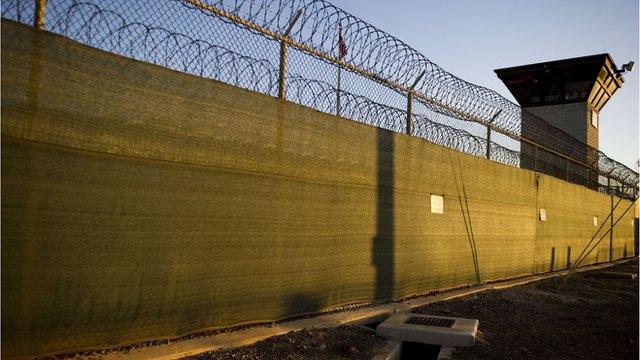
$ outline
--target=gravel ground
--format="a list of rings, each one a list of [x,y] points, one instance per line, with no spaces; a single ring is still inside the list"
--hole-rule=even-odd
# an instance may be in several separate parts
[[[566,359],[570,360],[587,359],[638,359],[638,280],[607,277],[606,272],[629,272],[638,273],[638,260],[599,270],[574,274],[559,290],[563,277],[558,277],[503,290],[486,291],[472,296],[431,304],[414,310],[414,312],[446,316],[475,318],[480,321],[478,339],[475,347],[455,349],[452,359]]]
[[[356,359],[369,360],[386,345],[386,340],[376,336],[373,330],[357,326],[342,326],[337,328],[307,329],[296,332],[292,332],[264,340],[251,345],[224,351],[208,352],[184,359],[200,360],[221,359],[240,359],[244,360],[263,359],[283,360],[287,359],[308,359],[321,360]]]
[[[475,318],[481,321],[476,346],[469,348],[457,348],[453,354],[453,359],[552,359],[556,360],[609,359],[638,359],[638,281],[607,276],[605,272],[619,272],[638,273],[638,259],[629,262],[603,269],[575,274],[559,289],[564,277],[557,277],[503,290],[486,291],[471,296],[431,304],[414,310],[414,312],[446,316]],[[361,327],[342,326],[337,328],[309,329],[289,333],[264,340],[252,345],[229,350],[204,353],[187,359],[201,360],[220,359],[370,359],[384,348],[386,340],[376,336],[372,329]]]

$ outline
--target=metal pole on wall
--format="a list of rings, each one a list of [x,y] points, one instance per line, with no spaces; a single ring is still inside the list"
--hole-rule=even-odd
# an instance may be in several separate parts
[[[407,94],[407,107],[406,130],[406,134],[411,136],[412,132],[412,112],[413,92],[414,88],[425,74],[427,70],[423,70],[418,76],[414,82],[410,87]]]
[[[346,44],[342,35],[342,23],[343,22],[339,21],[338,26],[338,41],[337,46],[338,54],[338,58],[341,62],[344,59],[348,52],[348,48]],[[341,116],[341,71],[342,65],[338,63],[337,68],[337,81],[336,104],[336,116]]]
[[[411,136],[412,132],[412,106],[413,94],[412,92],[408,92],[407,97],[407,108],[406,129],[406,134]]]
[[[341,93],[340,95],[341,89],[341,68],[342,67],[338,66],[337,75],[337,92],[336,97],[337,95],[336,114],[338,116],[340,116],[341,110],[341,97],[340,99]]]
[[[610,215],[610,228],[609,235],[610,239],[609,248],[609,261],[612,261],[613,257],[613,225],[614,227],[613,218],[613,214],[614,206],[613,195],[611,191],[611,180],[608,176],[607,181],[607,186],[609,191],[610,197],[610,204],[611,208]]]
[[[486,127],[487,128],[487,132],[486,143],[487,141],[486,148],[486,159],[490,160],[491,154],[491,129],[492,125],[497,117],[499,116],[503,109],[499,109],[492,117]]]
[[[279,77],[279,81],[278,98],[283,100],[286,98],[285,91],[286,72],[287,52],[287,45],[285,41],[281,41],[280,46],[280,56]],[[300,8],[295,14],[288,26],[288,27],[283,35],[286,37],[288,37],[295,24],[299,18],[303,11]]]
[[[534,172],[537,172],[538,158],[538,151],[537,146],[534,145],[533,147],[534,149]]]
[[[486,140],[486,159],[490,159],[491,155],[491,125],[487,125],[486,127],[487,131]]]
[[[34,26],[39,29],[44,30],[45,20],[46,6],[47,0],[36,0],[35,3],[34,25]]]
[[[567,156],[565,159],[565,169],[566,181],[569,181],[569,159]]]
[[[287,45],[283,40],[280,45],[280,55],[279,78],[279,83],[278,98],[285,100],[285,81],[286,63]]]

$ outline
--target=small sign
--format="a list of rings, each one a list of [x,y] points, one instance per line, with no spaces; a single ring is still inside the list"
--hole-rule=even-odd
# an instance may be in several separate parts
[[[593,226],[597,226],[598,224],[598,218],[597,216],[593,216]]]
[[[439,214],[443,214],[444,210],[444,200],[443,196],[437,195],[433,195],[432,193],[431,198],[431,213]]]
[[[546,210],[540,207],[539,214],[540,221],[546,222],[547,221],[547,217]]]

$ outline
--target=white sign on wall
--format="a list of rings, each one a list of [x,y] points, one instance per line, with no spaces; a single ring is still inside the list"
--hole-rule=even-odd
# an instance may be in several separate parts
[[[443,214],[444,210],[444,200],[443,196],[437,195],[433,195],[432,193],[431,198],[431,213],[442,214]]]
[[[593,226],[597,226],[598,224],[598,218],[597,216],[593,216]]]
[[[546,222],[547,221],[547,217],[546,210],[544,208],[540,208],[539,213],[539,214],[540,221]]]

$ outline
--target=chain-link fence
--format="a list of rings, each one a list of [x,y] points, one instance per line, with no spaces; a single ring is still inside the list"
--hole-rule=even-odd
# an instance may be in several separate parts
[[[403,42],[325,1],[309,0],[217,0],[111,1],[85,0],[15,0],[3,2],[2,17],[39,27],[96,48],[159,65],[171,69],[213,79],[280,98],[392,131],[410,134],[447,147],[507,164],[537,171],[623,197],[634,197],[637,192],[638,177],[637,173],[535,116],[490,89],[469,83],[449,73]]]

